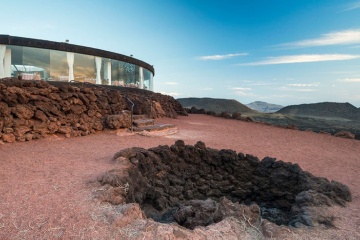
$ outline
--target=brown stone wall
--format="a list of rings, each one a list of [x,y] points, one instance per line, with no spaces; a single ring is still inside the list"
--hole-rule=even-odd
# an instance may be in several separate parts
[[[5,142],[24,141],[42,138],[49,134],[64,134],[66,137],[87,135],[110,127],[107,120],[109,116],[124,114],[124,110],[131,110],[131,105],[128,99],[134,102],[134,114],[144,114],[154,118],[165,117],[176,118],[177,114],[186,114],[179,103],[171,97],[157,93],[146,91],[141,92],[129,89],[124,89],[106,88],[99,86],[64,83],[59,83],[55,86],[43,81],[33,81],[19,80],[15,78],[5,78],[0,81],[0,140]],[[127,126],[125,123],[118,126]],[[125,117],[122,119],[129,119]]]

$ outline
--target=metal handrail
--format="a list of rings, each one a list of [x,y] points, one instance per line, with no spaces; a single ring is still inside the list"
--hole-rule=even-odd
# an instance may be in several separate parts
[[[124,96],[124,98],[125,98],[132,104],[131,109],[131,132],[133,132],[133,109],[135,105],[131,100],[132,99],[127,98],[129,97]]]

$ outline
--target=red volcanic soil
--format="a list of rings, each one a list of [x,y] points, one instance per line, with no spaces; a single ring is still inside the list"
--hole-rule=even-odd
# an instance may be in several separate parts
[[[298,163],[302,169],[310,172],[315,175],[338,181],[349,186],[354,200],[345,208],[335,207],[337,216],[335,229],[306,229],[300,234],[289,234],[289,239],[360,239],[360,141],[333,137],[328,135],[280,128],[261,124],[213,117],[204,115],[191,115],[174,119],[157,119],[156,122],[175,124],[179,130],[176,134],[165,136],[143,136],[120,132],[103,132],[89,136],[73,138],[62,138],[55,136],[35,141],[0,144],[0,239],[120,239],[125,230],[116,228],[109,224],[103,210],[109,207],[105,204],[101,204],[94,199],[94,182],[99,175],[115,167],[111,160],[114,154],[121,149],[132,147],[148,148],[166,144],[171,145],[178,139],[184,140],[186,144],[194,144],[201,139],[207,146],[218,149],[231,149],[263,158],[269,156],[288,162]]]

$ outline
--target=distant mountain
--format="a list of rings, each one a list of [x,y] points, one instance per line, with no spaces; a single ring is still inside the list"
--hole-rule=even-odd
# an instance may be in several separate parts
[[[225,111],[231,113],[237,112],[244,113],[255,113],[255,111],[251,109],[237,101],[232,99],[226,99],[204,98],[177,98],[179,99],[175,99],[180,102],[183,107],[188,108],[195,107],[198,109],[204,109],[207,111],[213,111],[217,113],[220,113]]]
[[[314,117],[327,118],[340,118],[354,120],[360,120],[360,109],[356,107],[349,103],[342,103],[326,102],[321,103],[305,104],[287,106],[278,111],[277,113],[288,114],[298,116]]]
[[[283,108],[283,106],[260,101],[256,101],[245,105],[248,107],[252,109],[260,112],[269,113],[276,112]]]

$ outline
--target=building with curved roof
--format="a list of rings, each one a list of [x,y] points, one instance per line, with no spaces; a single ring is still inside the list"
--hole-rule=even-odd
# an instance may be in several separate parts
[[[117,53],[107,51],[68,43],[68,41],[64,42],[58,42],[5,35],[0,35],[0,78],[9,77],[18,77],[27,80],[62,81],[88,82],[96,84],[122,86],[129,87],[133,87],[142,89],[153,90],[153,83],[154,69],[152,65],[135,58]]]

